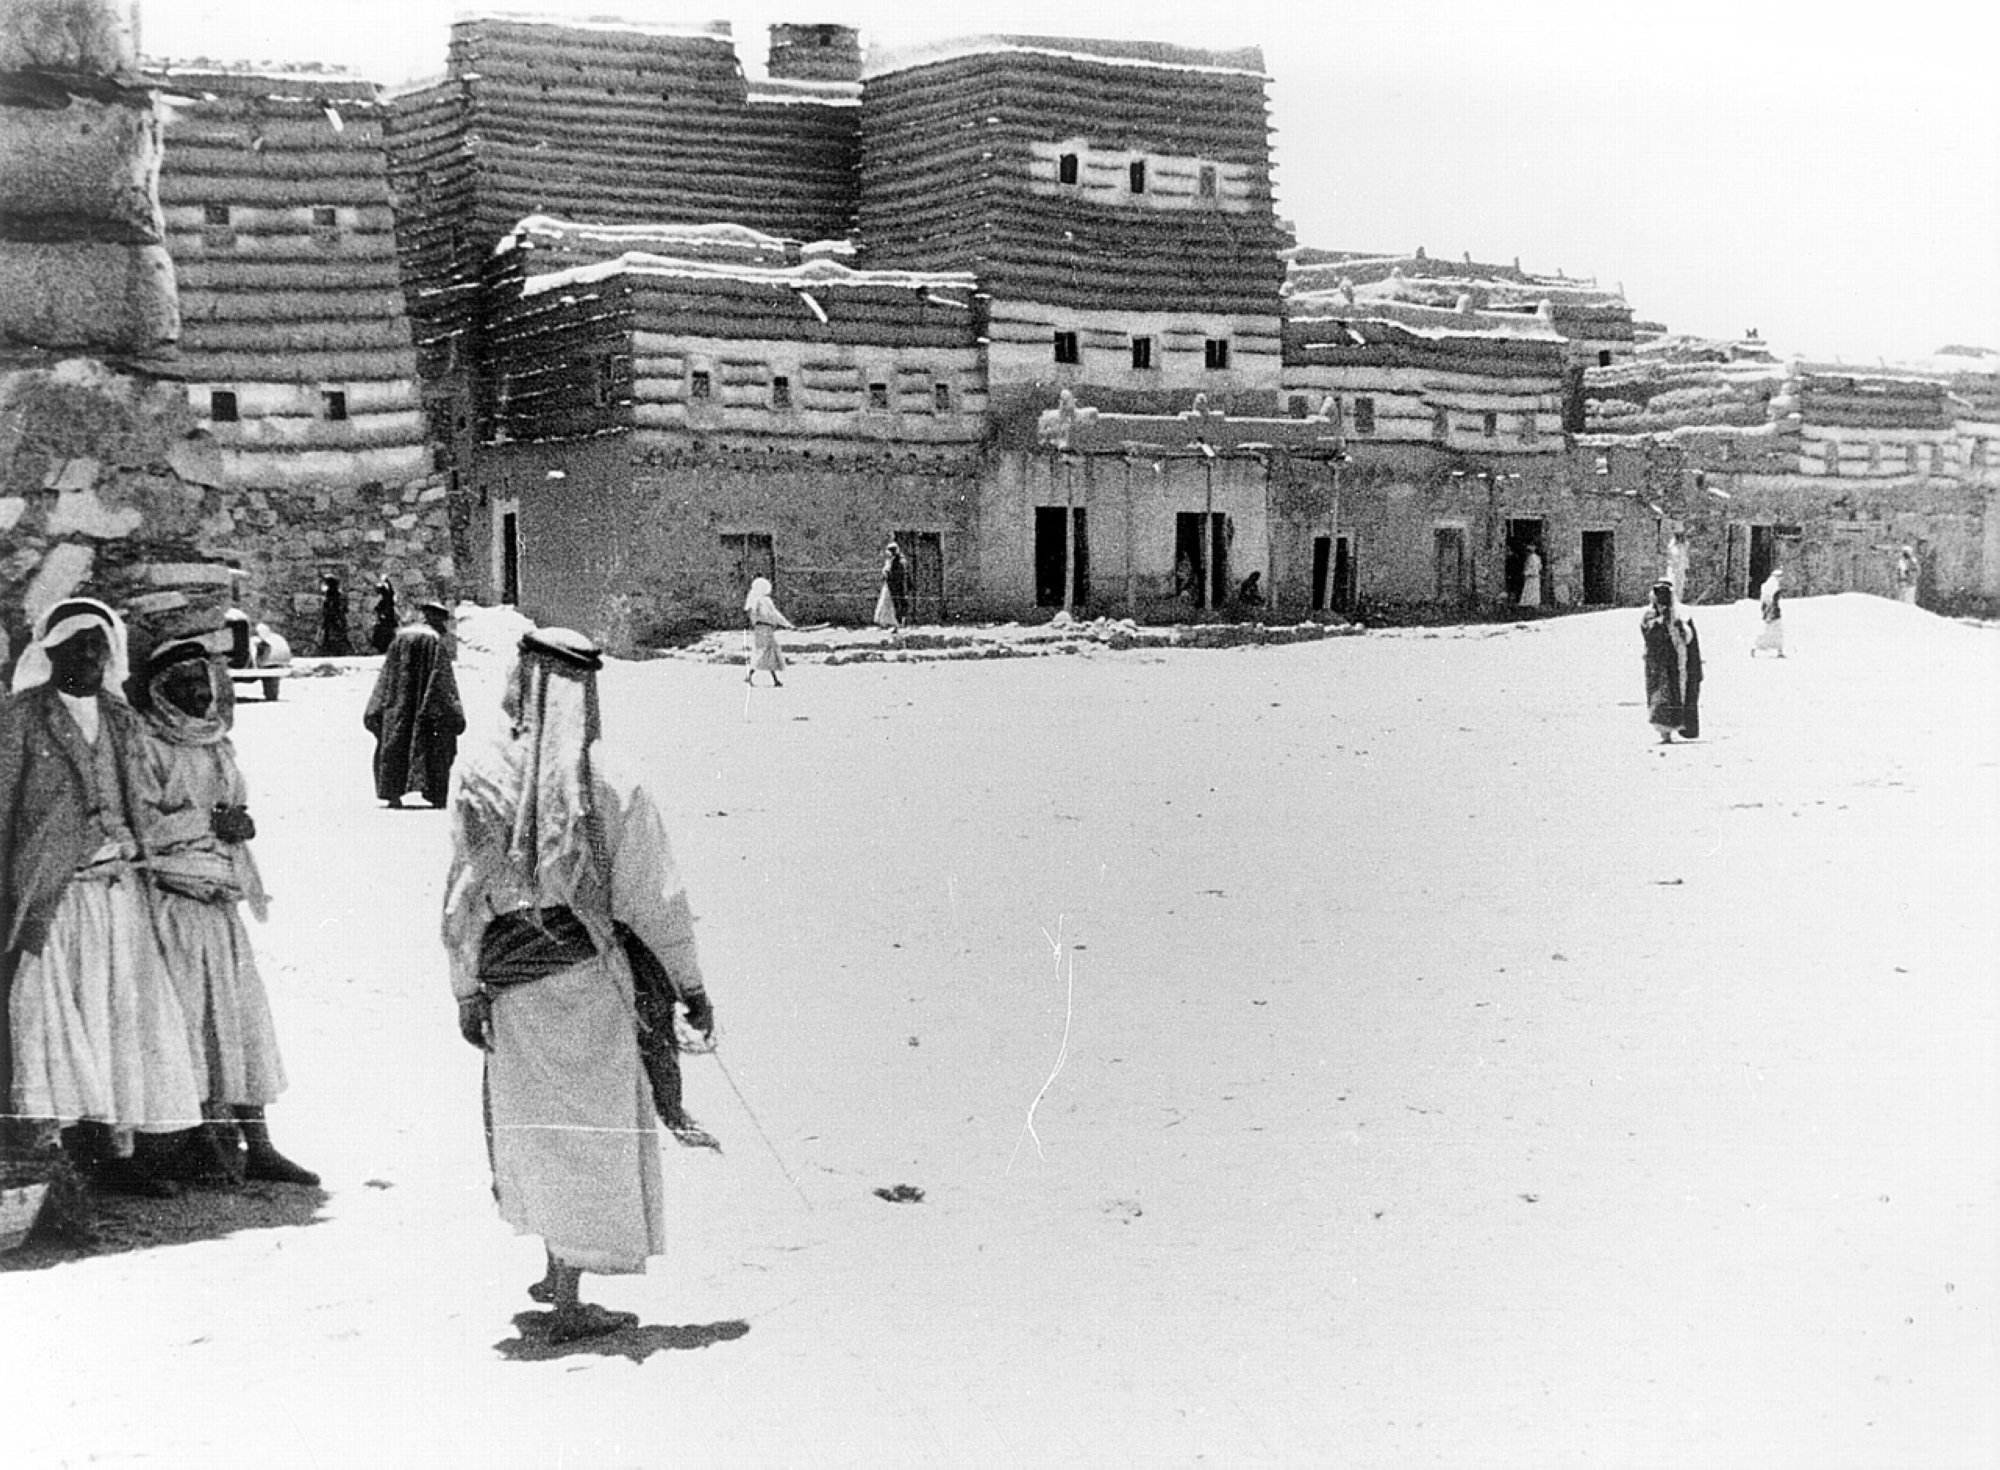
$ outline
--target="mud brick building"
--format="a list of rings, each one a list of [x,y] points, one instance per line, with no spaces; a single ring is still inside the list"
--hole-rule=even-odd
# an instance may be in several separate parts
[[[367,605],[359,590],[386,575],[409,603],[456,588],[447,481],[434,467],[396,251],[378,89],[366,80],[338,73],[170,65],[150,75],[166,100],[161,187],[167,246],[178,275],[182,323],[180,360],[190,408],[217,461],[219,502],[203,522],[203,535],[248,572],[242,592],[249,607],[309,648],[317,638],[320,577],[333,572],[347,583],[357,639]]]
[[[948,598],[976,582],[964,560],[976,542],[976,486],[989,425],[973,278],[965,273],[861,270],[731,225],[607,231],[527,220],[492,258],[483,323],[486,430],[475,461],[496,556],[491,570],[497,594],[591,626],[613,641],[642,643],[736,619],[750,577],[779,579],[796,615],[864,619],[872,606],[882,541],[895,534],[909,557],[916,617],[941,621],[955,611]]]
[[[1944,607],[2000,594],[1993,493],[2000,488],[2000,355],[1967,350],[1901,366],[1776,361],[1761,342],[1715,343],[1677,337],[1644,347],[1629,363],[1587,373],[1589,421],[1574,450],[1605,481],[1656,506],[1664,531],[1684,533],[1691,549],[1690,581],[1696,595],[1716,599],[1753,595],[1773,566],[1785,566],[1788,590],[1802,594],[1854,591],[1891,594],[1896,553],[1909,544],[1922,562],[1919,601]]]
[[[471,14],[454,25],[442,77],[388,94],[334,73],[161,68],[155,79],[171,96],[158,246],[182,272],[189,460],[207,476],[193,524],[302,618],[322,569],[521,604],[629,647],[738,617],[742,583],[761,571],[803,618],[865,618],[887,536],[904,543],[925,620],[1112,613],[1147,618],[1493,615],[1518,605],[1532,548],[1546,608],[1636,602],[1679,532],[1692,543],[1696,596],[1741,595],[1782,558],[1805,590],[1885,587],[1888,546],[1919,545],[1928,601],[2000,596],[2000,536],[1994,525],[1995,360],[1972,350],[1900,369],[1778,363],[1762,346],[1674,339],[1597,282],[1492,263],[1299,246],[1273,208],[1267,74],[1259,50],[991,34],[880,53],[841,24],[773,25],[760,75],[747,71],[729,26]]]

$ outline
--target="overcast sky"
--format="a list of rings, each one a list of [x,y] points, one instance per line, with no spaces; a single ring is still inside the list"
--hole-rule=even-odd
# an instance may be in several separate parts
[[[1014,0],[986,6],[913,6],[909,0],[818,0],[794,7],[677,0],[552,0],[493,9],[681,21],[730,18],[747,68],[762,70],[766,25],[777,19],[855,23],[876,43],[992,29],[1261,46],[1271,81],[1279,210],[1311,245],[1509,261],[1623,285],[1637,313],[1674,329],[1728,337],[1754,326],[1780,350],[1869,361],[1918,355],[1952,342],[2000,347],[2000,106],[1993,80],[1993,26],[1962,0],[1907,0],[1880,8],[1775,0],[1683,0],[1644,7],[1551,0],[1474,4],[1385,0],[1154,0]],[[442,72],[447,29],[460,0],[325,0],[314,6],[259,0],[141,0],[143,46],[151,56],[333,61],[391,82]]]

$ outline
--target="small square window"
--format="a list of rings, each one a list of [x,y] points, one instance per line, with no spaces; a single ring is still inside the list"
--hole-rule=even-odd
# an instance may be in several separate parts
[[[949,383],[942,381],[934,381],[932,391],[934,411],[942,413],[950,412],[952,408],[952,389]]]
[[[1130,191],[1133,195],[1146,193],[1146,162],[1142,160],[1135,160],[1130,163],[1128,172]]]
[[[1498,414],[1494,411],[1485,411],[1482,415],[1482,437],[1493,438],[1498,436]]]
[[[1207,370],[1219,371],[1228,369],[1230,365],[1230,342],[1226,339],[1206,339],[1204,346],[1204,363]]]
[[[1310,405],[1305,395],[1295,394],[1289,396],[1288,405],[1288,411],[1291,418],[1297,420],[1304,420],[1310,416]]]
[[[348,417],[348,399],[345,390],[332,389],[322,391],[323,410],[326,418],[333,421],[345,421]]]
[[[690,374],[690,383],[689,396],[692,401],[709,401],[712,397],[712,377],[708,370],[692,370]]]
[[[1073,331],[1056,331],[1053,335],[1053,349],[1054,361],[1059,364],[1074,365],[1080,363],[1080,353],[1077,334]]]
[[[1609,476],[1611,469],[1610,458],[1608,454],[1598,454],[1595,460],[1595,473],[1601,476]]]
[[[331,206],[315,206],[312,210],[312,221],[314,226],[318,228],[332,228],[338,225],[338,217],[336,208]]]
[[[204,209],[204,224],[213,227],[228,227],[231,223],[231,207],[225,204],[205,204]]]
[[[1217,196],[1217,169],[1211,165],[1204,165],[1199,168],[1197,175],[1197,194],[1199,198],[1212,199]]]
[[[783,409],[793,407],[792,388],[789,377],[785,375],[774,375],[771,380],[770,391],[770,401],[773,408]]]
[[[886,411],[890,407],[889,390],[886,382],[877,381],[868,383],[867,390],[868,407],[872,410]]]
[[[1079,177],[1079,156],[1074,153],[1063,153],[1058,159],[1058,183],[1068,185],[1077,184]]]
[[[1375,400],[1370,396],[1358,396],[1354,401],[1354,426],[1356,434],[1372,434],[1375,430]]]
[[[1131,367],[1136,370],[1150,370],[1153,366],[1153,339],[1148,336],[1134,336],[1131,340]]]
[[[1613,362],[1613,353],[1608,349],[1603,349],[1598,352],[1598,367],[1611,367]]]
[[[209,417],[212,422],[237,422],[239,417],[237,392],[230,390],[214,389],[210,394]]]

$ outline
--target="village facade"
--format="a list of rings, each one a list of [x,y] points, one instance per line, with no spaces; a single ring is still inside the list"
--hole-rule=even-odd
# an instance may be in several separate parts
[[[183,381],[212,494],[202,541],[252,571],[273,622],[309,623],[320,574],[519,604],[631,649],[736,619],[747,578],[766,574],[799,619],[864,620],[891,536],[911,562],[918,619],[1315,617],[1452,618],[1636,603],[1681,538],[1696,597],[1744,596],[1781,559],[1800,590],[1886,590],[1891,546],[1917,548],[1928,602],[2000,596],[1994,500],[1995,359],[1974,353],[1898,371],[1778,363],[1760,346],[1675,339],[1596,282],[1469,260],[1300,247],[1273,208],[1266,73],[1260,51],[989,35],[874,55],[843,25],[774,25],[764,75],[747,75],[728,27],[469,16],[454,25],[445,77],[390,95],[340,75],[156,67],[172,105],[164,137],[164,242],[181,277]]]

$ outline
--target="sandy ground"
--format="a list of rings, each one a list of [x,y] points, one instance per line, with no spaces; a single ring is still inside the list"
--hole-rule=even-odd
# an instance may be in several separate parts
[[[498,1222],[486,1190],[476,1054],[457,1039],[435,929],[447,841],[442,814],[380,810],[367,787],[366,676],[302,680],[238,715],[275,915],[259,935],[294,1087],[271,1114],[281,1145],[326,1175],[327,1192],[225,1217],[201,1238],[0,1273],[7,1463],[273,1467],[935,1464],[1988,1465],[1996,1460],[1997,1073],[2000,633],[1851,595],[1788,603],[1792,657],[1750,660],[1754,604],[1697,610],[1710,668],[1702,742],[1658,748],[1642,719],[1636,611],[1225,652],[1139,651],[989,662],[797,666],[783,690],[746,692],[738,669],[681,660],[616,666],[606,675],[607,730],[654,778],[697,909],[725,1062],[689,1060],[689,1105],[725,1142],[723,1158],[667,1146],[672,1254],[642,1278],[588,1278],[587,1293],[642,1317],[635,1333],[551,1351],[524,1317],[541,1247]],[[468,702],[495,709],[497,671],[468,652]]]

